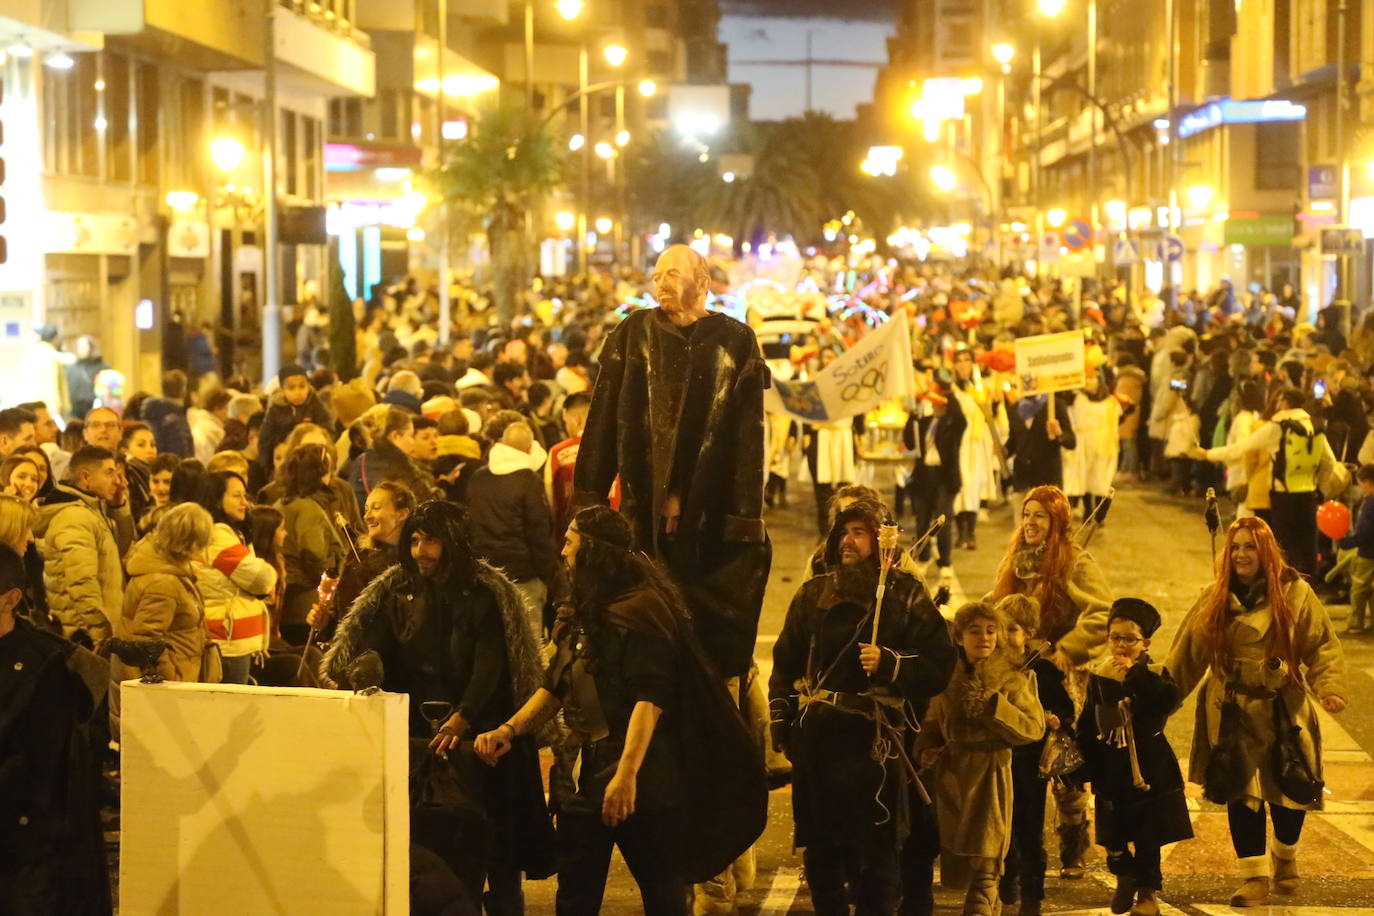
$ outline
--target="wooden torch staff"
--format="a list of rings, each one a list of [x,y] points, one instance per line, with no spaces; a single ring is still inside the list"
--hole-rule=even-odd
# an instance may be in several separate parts
[[[877,646],[881,612],[885,591],[888,572],[895,559],[898,545],[899,529],[896,524],[886,523],[880,526],[878,537],[878,545],[880,561],[880,571],[876,594],[876,603],[874,611],[871,643]]]

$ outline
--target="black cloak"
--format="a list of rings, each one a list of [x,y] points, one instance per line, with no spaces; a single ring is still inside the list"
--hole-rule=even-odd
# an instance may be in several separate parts
[[[615,477],[620,476],[623,512],[633,526],[637,547],[665,563],[684,592],[702,645],[724,677],[741,676],[750,666],[772,553],[762,519],[764,476],[763,394],[770,377],[750,327],[716,312],[680,329],[657,309],[634,312],[607,337],[575,468],[574,507],[605,503]],[[682,499],[679,529],[674,536],[660,532],[660,509],[673,491]]]

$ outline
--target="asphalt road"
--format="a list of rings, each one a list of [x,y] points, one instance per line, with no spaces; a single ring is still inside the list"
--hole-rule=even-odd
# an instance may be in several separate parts
[[[1163,912],[1201,916],[1241,913],[1260,916],[1374,916],[1374,638],[1353,638],[1343,641],[1352,700],[1348,710],[1336,718],[1322,713],[1328,799],[1325,811],[1308,819],[1298,860],[1305,882],[1295,897],[1276,898],[1282,905],[1235,911],[1225,904],[1238,882],[1223,809],[1202,800],[1197,786],[1189,787],[1196,839],[1165,849]],[[1199,504],[1163,496],[1151,485],[1120,488],[1112,514],[1090,547],[1117,596],[1133,595],[1152,601],[1163,613],[1164,625],[1156,640],[1156,656],[1162,659],[1182,617],[1209,577],[1209,543]],[[762,616],[756,656],[766,679],[772,648],[805,562],[816,542],[810,486],[792,483],[790,507],[773,511],[767,519],[774,545],[773,570]],[[738,898],[739,913],[775,916],[812,913],[798,854],[791,847],[790,793],[785,789],[773,793],[769,827],[757,846],[757,876],[753,887]],[[978,528],[978,549],[956,552],[954,606],[966,595],[976,597],[986,592],[1014,523],[1011,505],[992,507]],[[1086,880],[1062,881],[1053,870],[1047,884],[1047,914],[1105,914],[1113,883],[1099,849],[1093,848]],[[642,913],[634,881],[617,855],[613,864],[603,912],[609,914]],[[1193,698],[1189,698],[1167,727],[1174,748],[1185,760],[1193,723]],[[552,913],[553,881],[528,883],[528,913]],[[959,913],[962,895],[936,889],[941,913]],[[1328,608],[1340,632],[1349,608],[1334,604]],[[1052,865],[1058,863],[1052,830],[1046,837]]]

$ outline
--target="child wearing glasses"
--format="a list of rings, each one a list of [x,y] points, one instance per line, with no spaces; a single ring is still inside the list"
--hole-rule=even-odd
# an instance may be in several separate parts
[[[1117,888],[1110,905],[1111,913],[1156,916],[1161,911],[1156,896],[1162,887],[1161,846],[1193,837],[1178,761],[1163,732],[1168,717],[1179,704],[1179,690],[1166,669],[1152,662],[1147,650],[1162,618],[1152,605],[1136,597],[1115,600],[1108,615],[1108,652],[1091,666],[1085,704],[1076,729],[1085,764],[1075,776],[1091,783],[1096,800],[1097,842],[1106,849],[1109,869],[1117,878]]]

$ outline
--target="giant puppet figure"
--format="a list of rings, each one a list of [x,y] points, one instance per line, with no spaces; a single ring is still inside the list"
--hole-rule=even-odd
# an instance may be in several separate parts
[[[683,244],[665,250],[653,270],[654,295],[661,308],[634,312],[607,337],[575,469],[574,484],[577,504],[605,503],[614,479],[621,478],[622,510],[634,528],[637,547],[665,563],[684,592],[703,646],[724,677],[742,676],[750,666],[772,551],[762,519],[764,472],[763,392],[770,378],[752,329],[733,318],[704,308],[710,280],[706,259]]]

